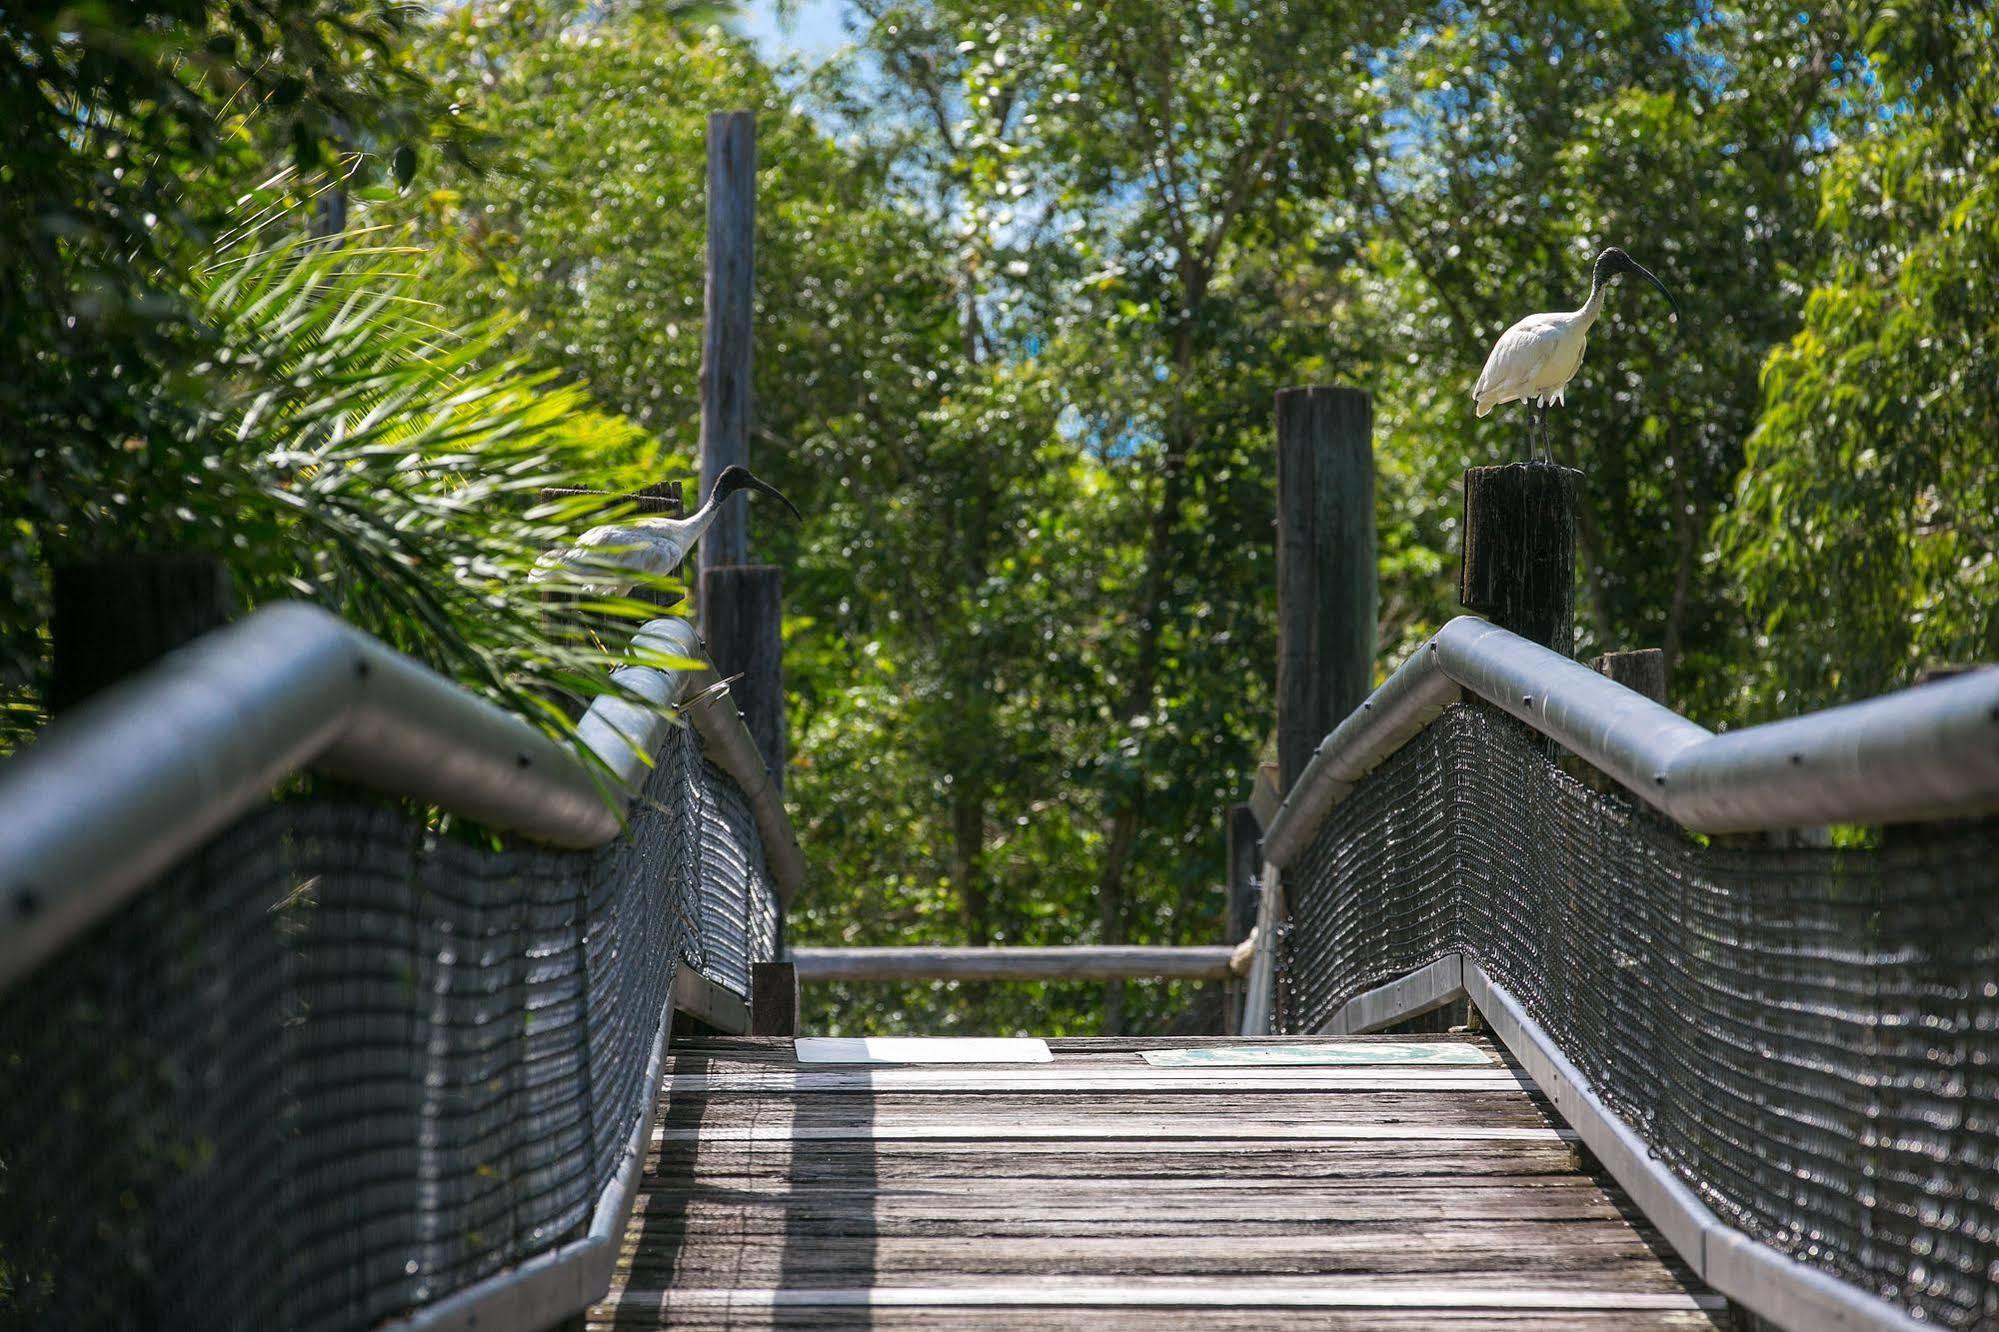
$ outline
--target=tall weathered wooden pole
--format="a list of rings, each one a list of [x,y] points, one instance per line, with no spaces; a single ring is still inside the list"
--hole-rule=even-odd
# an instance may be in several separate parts
[[[700,598],[704,642],[717,669],[724,677],[741,676],[730,689],[775,783],[781,790],[788,743],[784,711],[781,630],[782,569],[767,564],[706,567],[701,573]]]
[[[1569,656],[1573,654],[1576,508],[1581,472],[1539,462],[1473,468],[1466,470],[1460,598],[1463,605],[1510,631]]]
[[[722,470],[731,465],[749,466],[752,368],[756,151],[753,113],[738,111],[711,114],[708,124],[708,249],[703,362],[701,374],[701,486],[704,499]],[[740,677],[731,690],[774,780],[781,786],[787,746],[783,696],[781,630],[782,574],[775,566],[748,564],[748,496],[738,495],[727,502],[699,546],[698,603],[703,639],[720,674]]]
[[[1277,702],[1280,789],[1287,792],[1326,733],[1364,700],[1371,690],[1377,609],[1376,543],[1370,399],[1363,390],[1316,386],[1281,390],[1276,402],[1278,639]]]
[[[749,466],[749,431],[752,408],[751,392],[755,209],[755,124],[751,111],[711,113],[707,125],[708,237],[703,358],[700,379],[701,411],[701,493],[696,502],[704,501],[720,472],[729,465]],[[740,565],[748,562],[747,499],[741,495],[730,499],[700,545],[700,566]]]

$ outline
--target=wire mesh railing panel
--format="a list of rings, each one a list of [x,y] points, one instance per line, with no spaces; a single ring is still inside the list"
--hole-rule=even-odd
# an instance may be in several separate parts
[[[1457,900],[1440,886],[1451,882],[1457,870],[1451,828],[1449,752],[1432,726],[1388,758],[1353,796],[1337,805],[1294,869],[1285,875],[1290,915],[1279,931],[1278,1012],[1315,1029],[1357,992],[1421,967],[1457,947]],[[1427,800],[1383,798],[1419,791],[1441,797]]]
[[[705,818],[711,831],[700,871],[701,934],[706,950],[702,971],[709,979],[742,996],[750,995],[752,961],[772,955],[775,942],[776,896],[764,866],[762,842],[749,802],[715,765],[709,764],[709,779],[705,784]]]
[[[1457,706],[1387,759],[1333,810],[1285,879],[1293,914],[1280,952],[1280,1017],[1288,1031],[1317,1030],[1350,998],[1455,949],[1516,996],[1600,1095],[1722,1220],[1788,1254],[1948,1327],[1986,1326],[1999,1317],[1999,820],[1883,832],[1864,848],[1793,847],[1749,837],[1703,841],[1561,767],[1527,728],[1482,706]]]
[[[359,1328],[437,1300],[581,1233],[621,1162],[623,1146],[652,1091],[643,1078],[678,956],[752,956],[747,923],[722,940],[703,938],[706,921],[741,918],[740,900],[764,880],[758,843],[744,839],[734,784],[702,759],[691,731],[671,729],[624,837],[595,853],[495,847],[428,826],[422,815],[359,796],[321,795],[259,807],[0,999],[0,1324],[61,1327]],[[735,899],[718,911],[702,901],[711,856],[727,863]]]

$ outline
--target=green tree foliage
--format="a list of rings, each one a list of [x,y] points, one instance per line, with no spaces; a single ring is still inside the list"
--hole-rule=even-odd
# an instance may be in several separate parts
[[[1785,5],[1483,5],[1477,18],[1453,5],[1415,24],[1377,71],[1378,139],[1365,168],[1366,208],[1330,221],[1367,230],[1374,241],[1342,278],[1361,294],[1349,343],[1380,402],[1394,511],[1383,516],[1384,538],[1449,552],[1455,543],[1456,478],[1465,466],[1525,457],[1525,416],[1505,407],[1481,423],[1465,408],[1470,385],[1497,334],[1524,313],[1579,307],[1588,291],[1590,261],[1605,244],[1623,245],[1676,291],[1685,321],[1676,328],[1648,287],[1626,283],[1612,292],[1566,406],[1554,415],[1555,456],[1586,473],[1580,527],[1582,645],[1586,651],[1644,645],[1665,647],[1681,707],[1721,717],[1738,622],[1729,582],[1711,560],[1706,528],[1729,498],[1762,399],[1755,380],[1764,355],[1796,327],[1796,282],[1813,259],[1813,177],[1825,138],[1843,123],[1828,99],[1836,35],[1823,16]],[[1410,643],[1456,609],[1445,570],[1418,557],[1410,570],[1429,582],[1388,582],[1387,605],[1405,616],[1382,639]]]
[[[1819,225],[1831,255],[1804,304],[1804,327],[1769,359],[1761,418],[1749,440],[1735,506],[1720,525],[1721,546],[1755,624],[1742,705],[1749,714],[1785,714],[1903,686],[1922,665],[1999,659],[1999,346],[1999,32],[1986,5],[1947,5],[1856,14],[1854,63],[1881,82],[1880,122],[1838,147],[1821,179]]]
[[[1305,351],[1281,317],[1307,213],[1338,184],[1360,137],[1330,69],[1359,68],[1366,26],[1313,6],[864,4],[869,141],[950,241],[959,336],[939,377],[957,384],[931,416],[920,467],[871,510],[870,547],[933,552],[931,565],[862,595],[860,631],[903,669],[892,763],[928,787],[927,836],[909,841],[900,877],[954,908],[966,938],[1000,941],[1193,941],[1219,926],[1220,819],[1268,724],[1269,468],[1270,395]],[[1080,992],[980,994],[965,1021],[1000,1028],[1072,1006]],[[1146,989],[1133,1020],[1159,1026],[1186,1003],[1183,994]],[[841,926],[847,938],[909,938],[907,924],[859,916]],[[917,995],[884,998],[884,1019],[923,1011]],[[1110,987],[1104,1025],[1123,1025],[1124,987]],[[852,122],[865,99],[856,94],[835,108]]]
[[[249,549],[233,535],[228,460],[280,447],[257,429],[270,415],[244,416],[245,438],[219,434],[232,409],[226,364],[244,324],[217,324],[210,283],[221,247],[242,260],[241,231],[263,207],[292,205],[343,151],[370,147],[374,154],[345,157],[343,175],[410,174],[421,144],[459,151],[468,140],[405,65],[402,42],[417,13],[403,4],[247,0],[227,7],[190,3],[9,7],[0,27],[0,352],[11,369],[0,381],[0,504],[10,519],[0,549],[0,681],[13,719],[32,724],[45,656],[46,566],[113,550],[209,548],[233,555]]]
[[[881,178],[841,153],[747,50],[715,33],[688,32],[683,16],[644,8],[594,17],[568,7],[515,3],[454,7],[425,35],[420,58],[439,88],[476,118],[504,119],[508,136],[494,172],[449,172],[417,196],[428,234],[467,258],[463,284],[442,295],[454,310],[517,316],[509,346],[536,364],[589,387],[595,399],[690,457],[696,439],[705,269],[705,121],[710,110],[749,109],[757,114],[759,173],[757,257],[756,423],[779,482],[813,502],[821,482],[798,463],[817,454],[806,438],[831,418],[878,430],[928,393],[929,338],[941,326],[925,234],[883,195]]]
[[[560,387],[493,352],[508,330],[502,322],[438,323],[436,306],[417,295],[427,283],[423,252],[361,233],[338,244],[295,233],[277,241],[254,235],[197,268],[192,285],[195,307],[214,338],[196,436],[185,445],[204,452],[200,494],[186,497],[177,516],[186,542],[226,554],[238,592],[250,603],[290,596],[314,600],[439,670],[559,729],[559,699],[585,700],[603,690],[616,659],[596,644],[620,640],[614,622],[648,618],[650,606],[616,599],[565,612],[587,630],[568,645],[548,638],[544,593],[564,586],[551,572],[529,585],[557,516],[538,500],[541,487],[593,482],[616,491],[646,473],[656,451],[636,426],[592,410],[581,389]]]
[[[1475,419],[1468,389],[1494,337],[1521,314],[1581,304],[1596,250],[1625,244],[1680,293],[1682,326],[1641,286],[1616,291],[1558,428],[1557,453],[1586,470],[1582,604],[1586,647],[1666,646],[1678,705],[1717,722],[1738,716],[1754,659],[1793,683],[1841,650],[1872,652],[1773,552],[1790,541],[1800,571],[1819,557],[1796,506],[1836,487],[1855,566],[1888,571],[1848,604],[1897,640],[1936,611],[1930,655],[1991,655],[1980,516],[1990,508],[1974,398],[1994,379],[1942,365],[1992,329],[1991,312],[1955,294],[1991,261],[1956,232],[1988,140],[1932,131],[1964,155],[1934,170],[1932,206],[1912,219],[1901,196],[1874,236],[1834,203],[1849,159],[1902,161],[1896,141],[1945,105],[1980,116],[1994,103],[1974,78],[1988,20],[1955,12],[1927,27],[1888,16],[1870,31],[1839,5],[1673,3],[1391,7],[1360,20],[1269,5],[1031,6],[871,1],[858,5],[863,77],[829,106],[899,164],[898,182],[952,238],[960,383],[1042,381],[1057,437],[1040,445],[1098,496],[1088,550],[1035,541],[1064,643],[988,660],[975,645],[1008,644],[998,598],[946,631],[907,604],[950,594],[947,579],[860,625],[886,674],[859,662],[869,719],[853,732],[831,711],[814,714],[810,756],[838,747],[845,790],[864,772],[916,770],[891,800],[904,829],[881,873],[899,887],[893,912],[815,908],[806,934],[874,943],[938,936],[952,912],[958,938],[1041,939],[1050,919],[1073,941],[1213,937],[1220,806],[1238,797],[1269,715],[1269,395],[1284,382],[1362,382],[1377,398],[1384,667],[1454,611],[1457,481],[1463,467],[1522,455],[1518,413]],[[1819,449],[1764,450],[1801,385],[1788,360],[1852,318],[1800,295],[1848,262],[1879,263],[1895,240],[1924,247],[1901,272],[1962,311],[1955,338],[1884,398],[1890,417],[1922,399],[1953,423],[1903,455],[1925,478],[1905,487],[1911,520],[1883,538],[1863,511],[1883,490]],[[978,994],[942,1000],[956,1020],[1001,1028],[1072,1004],[1074,994]],[[962,529],[902,502],[873,510],[877,545],[948,551]],[[892,1027],[932,1010],[921,993],[832,995],[824,1013]],[[1744,626],[1774,607],[1824,626],[1771,656]],[[1874,82],[1862,49],[1871,41],[1928,70],[1919,88]],[[1001,683],[1053,701],[1016,717],[980,698]],[[1164,1024],[1185,997],[1150,992],[1129,1022]],[[1950,318],[1919,310],[1902,327],[1913,348]],[[1032,448],[984,424],[984,458]],[[1865,540],[1916,543],[1923,556],[1880,559]],[[915,705],[934,674],[943,731]],[[1059,487],[1016,526],[1043,533]],[[1871,332],[1845,363],[1858,375],[1880,349]],[[933,420],[978,411],[961,386]],[[1014,861],[1024,826],[1049,859]],[[1813,392],[1801,395],[1800,419],[1829,415]]]
[[[706,113],[747,107],[759,122],[755,464],[807,510],[801,528],[757,522],[753,548],[786,568],[789,793],[815,872],[792,937],[812,942],[1187,943],[1218,938],[1223,808],[1240,799],[1273,720],[1272,395],[1287,383],[1360,383],[1376,398],[1383,669],[1452,613],[1461,469],[1524,455],[1519,410],[1474,418],[1468,390],[1495,336],[1523,314],[1581,304],[1594,252],[1621,243],[1677,290],[1682,325],[1642,286],[1617,289],[1555,429],[1556,455],[1586,470],[1581,599],[1585,648],[1665,646],[1676,705],[1717,723],[1880,690],[1931,659],[1992,658],[1999,229],[1992,15],[1962,0],[1920,8],[1840,0],[1438,0],[1360,8],[1290,0],[851,0],[853,54],[815,73],[768,67],[699,5],[476,0],[413,25],[402,8],[262,5],[7,18],[0,91],[23,145],[1,164],[5,331],[21,365],[6,467],[10,680],[33,675],[43,560],[132,537],[226,547],[253,597],[305,591],[524,708],[538,673],[576,694],[599,686],[602,658],[545,640],[518,584],[559,525],[527,512],[526,490],[557,473],[614,486],[692,472],[701,349]],[[1185,987],[863,987],[813,995],[820,1030],[1152,1030],[1210,1018]],[[375,169],[339,193],[378,238],[316,245],[296,225],[323,175],[277,180],[292,229],[232,243],[234,202],[281,163],[335,149]],[[496,128],[484,172],[451,157],[472,123]]]

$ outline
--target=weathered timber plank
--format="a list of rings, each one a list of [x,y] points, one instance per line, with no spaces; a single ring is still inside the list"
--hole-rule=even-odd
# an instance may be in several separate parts
[[[1347,1036],[1281,1035],[1271,1036],[1184,1037],[1120,1035],[1116,1036],[1067,1036],[1043,1038],[1054,1053],[1120,1052],[1165,1049],[1264,1044],[1361,1043],[1376,1041],[1387,1043],[1424,1042],[1469,1043],[1502,1054],[1504,1049],[1485,1036],[1467,1033],[1416,1033],[1394,1036],[1371,1034]],[[709,1035],[675,1048],[677,1054],[708,1054],[769,1052],[790,1059],[791,1038],[732,1035]]]
[[[1065,1037],[1045,1039],[1059,1066],[1108,1062],[1146,1067],[1138,1056],[1148,1050],[1267,1045],[1396,1045],[1414,1043],[1441,1043],[1468,1045],[1504,1062],[1511,1058],[1504,1047],[1482,1037],[1444,1033],[1413,1033],[1404,1035],[1296,1036],[1211,1038],[1121,1037]],[[670,1057],[678,1061],[710,1061],[718,1067],[742,1064],[796,1066],[791,1038],[770,1038],[709,1036],[674,1048]]]
[[[669,1323],[660,1309],[606,1305],[593,1312],[585,1327],[592,1332],[669,1325],[680,1332],[757,1332],[761,1329],[818,1330],[868,1329],[872,1332],[925,1332],[929,1329],[975,1329],[990,1332],[1160,1332],[1163,1317],[1173,1310],[1056,1309],[774,1310],[675,1310]],[[1202,1310],[1198,1311],[1199,1332],[1435,1332],[1441,1325],[1470,1332],[1708,1332],[1728,1326],[1721,1316],[1700,1312],[1564,1311],[1558,1318],[1545,1311],[1519,1313],[1478,1310],[1453,1311],[1441,1324],[1436,1312],[1388,1310]]]
[[[1267,1308],[1410,1308],[1432,1310],[1662,1311],[1691,1312],[1726,1309],[1726,1302],[1717,1296],[1686,1292],[1458,1284],[1388,1279],[1297,1282],[1166,1279],[1111,1281],[1076,1278],[1050,1278],[1033,1282],[943,1286],[720,1288],[683,1287],[660,1291],[625,1289],[614,1296],[620,1305],[654,1303],[669,1308],[899,1308],[984,1307],[1045,1308],[1078,1307]]]
[[[994,1142],[1049,1148],[1058,1143],[1073,1144],[1073,1150],[1095,1154],[1103,1149],[1093,1144],[1143,1142],[1149,1152],[1206,1151],[1225,1143],[1280,1142],[1308,1146],[1339,1142],[1577,1142],[1575,1131],[1547,1126],[1499,1126],[1441,1123],[1317,1124],[1293,1122],[1246,1122],[1217,1117],[1107,1117],[1096,1120],[1024,1122],[1005,1118],[878,1125],[864,1120],[835,1125],[753,1122],[655,1130],[654,1146],[702,1145],[717,1148],[750,1145],[845,1143]]]
[[[810,1246],[784,1246],[734,1236],[701,1237],[683,1245],[629,1241],[620,1254],[617,1280],[622,1285],[837,1284],[859,1279],[908,1284],[1018,1276],[1067,1275],[1296,1277],[1361,1275],[1449,1277],[1487,1284],[1535,1280],[1624,1289],[1673,1289],[1684,1279],[1685,1268],[1663,1263],[1634,1229],[1612,1222],[1523,1223],[1497,1222],[1481,1226],[1387,1227],[1317,1236],[1071,1236],[1015,1238],[1002,1246],[980,1240],[891,1237],[838,1237],[819,1240]]]
[[[1566,1143],[1486,1142],[1469,1144],[1395,1143],[1272,1144],[1217,1150],[1211,1145],[1185,1144],[1173,1152],[1139,1147],[1109,1148],[1093,1144],[1011,1144],[1000,1150],[982,1146],[967,1149],[936,1143],[906,1144],[830,1143],[795,1151],[762,1146],[724,1151],[705,1144],[672,1150],[648,1160],[646,1179],[650,1182],[763,1181],[776,1188],[819,1182],[847,1182],[860,1186],[916,1181],[939,1186],[970,1180],[1046,1183],[1052,1188],[1126,1180],[1141,1188],[1195,1186],[1207,1179],[1233,1182],[1245,1187],[1303,1185],[1316,1180],[1543,1175],[1573,1175],[1581,1166],[1576,1151]]]
[[[1715,1304],[1627,1204],[1581,1173],[1571,1134],[1518,1070],[1361,1065],[1152,1070],[1137,1052],[1223,1042],[1123,1039],[1053,1043],[1054,1065],[798,1069],[785,1042],[712,1041],[678,1052],[633,1221],[617,1256],[616,1298],[598,1307],[592,1326],[1110,1328],[1160,1325],[1161,1317],[1204,1327],[1711,1327]]]
[[[1519,1069],[1445,1066],[1297,1066],[1206,1068],[1154,1068],[1146,1065],[1075,1068],[1059,1065],[955,1066],[900,1066],[844,1066],[716,1072],[669,1071],[662,1086],[667,1093],[771,1094],[792,1092],[863,1091],[878,1093],[941,1091],[985,1093],[997,1091],[1055,1091],[1076,1093],[1273,1091],[1278,1093],[1392,1090],[1431,1091],[1528,1089],[1533,1084]]]
[[[661,1122],[675,1129],[726,1125],[884,1125],[978,1123],[1013,1120],[1025,1127],[1038,1123],[1136,1123],[1149,1118],[1192,1124],[1219,1122],[1313,1125],[1382,1124],[1458,1124],[1547,1126],[1557,1122],[1546,1100],[1509,1090],[1432,1095],[1387,1089],[1360,1096],[1299,1096],[1280,1093],[1207,1093],[1194,1090],[1156,1094],[1138,1092],[1099,1098],[1058,1094],[979,1092],[874,1095],[862,1090],[783,1097],[702,1096],[691,1094],[668,1097]]]
[[[1073,1228],[1114,1225],[1125,1234],[1169,1234],[1189,1226],[1219,1233],[1308,1233],[1318,1227],[1361,1221],[1487,1218],[1522,1220],[1612,1220],[1622,1215],[1616,1204],[1588,1182],[1562,1185],[1492,1188],[1420,1179],[1383,1187],[1350,1187],[1304,1195],[1280,1189],[1204,1189],[1176,1196],[1117,1196],[1104,1189],[1084,1190],[1074,1199],[1021,1198],[1017,1191],[1000,1190],[989,1196],[949,1196],[821,1190],[776,1197],[719,1189],[647,1189],[635,1208],[646,1224],[682,1224],[691,1233],[708,1224],[786,1234],[1062,1234]]]
[[[1062,1126],[995,1124],[877,1132],[866,1126],[829,1134],[716,1132],[667,1130],[656,1133],[650,1159],[682,1170],[706,1161],[854,1161],[897,1165],[897,1169],[946,1170],[965,1165],[987,1171],[1013,1160],[1023,1173],[1112,1173],[1130,1166],[1152,1174],[1156,1157],[1171,1160],[1166,1170],[1198,1171],[1212,1167],[1232,1173],[1280,1175],[1314,1160],[1352,1162],[1362,1166],[1394,1159],[1446,1173],[1464,1159],[1571,1160],[1576,1135],[1550,1128],[1467,1128],[1424,1134],[1394,1126],[1325,1131],[1284,1125],[1239,1126],[1209,1121],[1186,1124],[1160,1140],[1142,1132],[1120,1132],[1117,1125],[1084,1125],[1076,1135],[1062,1133]]]

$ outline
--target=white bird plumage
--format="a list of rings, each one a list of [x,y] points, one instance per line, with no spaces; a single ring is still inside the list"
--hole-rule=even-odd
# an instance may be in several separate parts
[[[1552,404],[1564,403],[1566,386],[1578,371],[1587,345],[1589,330],[1600,314],[1609,281],[1621,272],[1635,272],[1652,283],[1672,303],[1677,320],[1677,305],[1661,281],[1615,246],[1602,251],[1595,263],[1590,294],[1583,306],[1575,311],[1537,313],[1522,319],[1506,330],[1495,343],[1473,390],[1477,416],[1484,417],[1497,405],[1524,399],[1535,412],[1529,429],[1538,424],[1543,451],[1546,445],[1546,410]]]
[[[753,489],[775,496],[797,518],[797,509],[775,488],[753,476],[745,467],[729,466],[717,478],[706,501],[694,514],[681,518],[647,518],[592,527],[566,550],[550,552],[539,559],[530,581],[545,583],[564,570],[570,575],[563,590],[584,595],[624,596],[647,577],[663,577],[675,571],[712,524],[723,502],[740,489]]]

